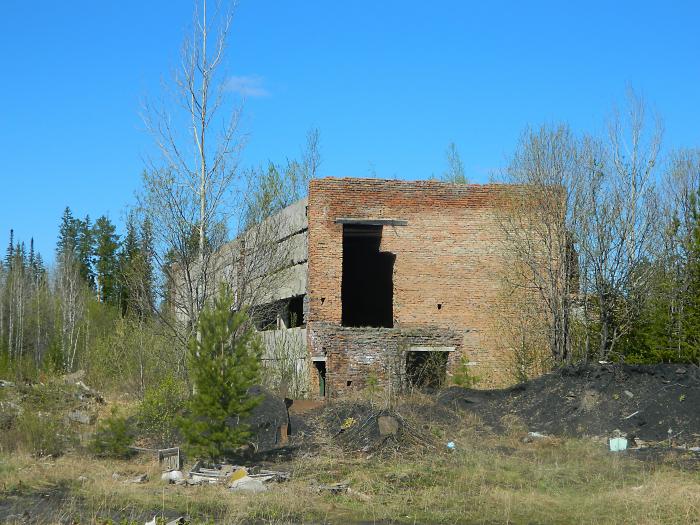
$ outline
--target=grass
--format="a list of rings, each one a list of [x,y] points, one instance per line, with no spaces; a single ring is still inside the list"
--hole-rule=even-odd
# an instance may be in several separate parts
[[[180,487],[161,483],[159,467],[145,457],[130,461],[96,460],[84,455],[69,454],[54,460],[38,460],[26,454],[0,455],[0,514],[4,501],[29,504],[45,493],[56,490],[63,496],[55,500],[53,510],[45,515],[46,524],[68,515],[79,523],[109,523],[106,518],[142,523],[157,513],[192,516],[194,522],[239,523],[456,523],[649,524],[662,523],[681,524],[700,523],[700,473],[662,462],[641,462],[629,456],[609,453],[602,444],[579,439],[546,439],[523,444],[524,429],[513,423],[506,434],[499,436],[480,430],[469,417],[454,425],[432,429],[435,435],[443,435],[456,443],[455,452],[411,453],[383,458],[346,454],[329,443],[316,454],[286,462],[276,467],[292,472],[291,482],[273,485],[267,493],[252,495],[233,493],[220,486]],[[317,483],[348,482],[353,492],[339,495],[320,494],[313,488]],[[137,485],[123,481],[146,471],[151,481]]]

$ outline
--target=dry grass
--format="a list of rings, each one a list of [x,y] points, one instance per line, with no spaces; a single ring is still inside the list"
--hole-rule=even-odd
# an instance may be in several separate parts
[[[46,524],[70,516],[82,523],[104,523],[106,517],[130,519],[143,524],[143,517],[164,512],[169,516],[189,514],[196,522],[239,523],[357,522],[410,523],[631,523],[700,523],[700,474],[669,465],[645,463],[607,452],[603,445],[581,440],[547,439],[528,444],[522,443],[523,430],[515,421],[509,422],[509,432],[499,437],[479,430],[471,417],[450,426],[432,429],[457,443],[454,453],[410,454],[381,459],[347,454],[327,443],[320,453],[278,466],[293,473],[291,482],[275,485],[268,493],[253,495],[236,494],[218,486],[183,487],[161,484],[159,468],[143,458],[133,461],[100,461],[73,455],[43,462],[25,455],[0,457],[0,513],[3,501],[30,502],[59,487],[65,497],[44,515]],[[341,495],[317,494],[314,483],[347,481],[355,492]],[[152,480],[142,485],[124,483],[123,479],[148,471]],[[114,471],[120,474],[118,481],[112,478]],[[86,476],[88,481],[78,482],[79,476]]]

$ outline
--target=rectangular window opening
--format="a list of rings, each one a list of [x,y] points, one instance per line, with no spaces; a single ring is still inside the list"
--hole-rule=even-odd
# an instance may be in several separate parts
[[[341,299],[342,303],[342,325],[350,327],[393,327],[393,269],[396,256],[392,252],[380,252],[382,225],[343,224],[343,255]]]
[[[253,317],[257,329],[261,331],[272,330],[281,330],[300,327],[305,327],[305,322],[303,308],[305,295],[297,296],[257,306],[253,311]]]

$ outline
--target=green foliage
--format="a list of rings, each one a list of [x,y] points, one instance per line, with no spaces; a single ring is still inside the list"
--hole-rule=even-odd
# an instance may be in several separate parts
[[[170,375],[153,387],[147,388],[143,399],[139,406],[137,413],[137,424],[141,433],[150,438],[156,440],[158,445],[163,447],[172,446],[178,437],[177,426],[177,421],[183,410],[185,401],[186,393],[182,384]]]
[[[134,434],[127,419],[119,414],[114,406],[111,415],[99,424],[96,432],[93,437],[91,444],[92,451],[99,457],[122,458],[127,458],[133,455],[133,450],[128,448],[133,440]]]
[[[60,423],[53,418],[51,414],[26,411],[19,417],[17,424],[17,433],[22,439],[29,452],[37,456],[44,456],[51,455],[55,457],[61,455],[72,442],[72,437],[67,434]]]
[[[117,273],[118,269],[117,252],[119,245],[119,237],[116,233],[116,229],[106,216],[102,216],[97,219],[94,229],[94,233],[96,245],[95,254],[95,269],[98,291],[97,289],[99,299],[103,302],[116,302],[118,290],[117,285]]]
[[[472,373],[468,357],[461,357],[459,364],[452,375],[452,384],[465,388],[472,388],[479,382],[480,378]]]
[[[181,421],[181,429],[187,444],[186,451],[194,457],[201,457],[216,461],[233,454],[235,448],[244,443],[249,434],[248,426],[241,422],[260,401],[259,397],[249,395],[249,389],[259,380],[260,370],[261,342],[244,312],[232,311],[234,297],[223,287],[213,306],[205,309],[200,316],[198,327],[199,339],[195,336],[190,342],[189,361],[190,377],[194,384],[195,391],[188,404],[186,415]]]

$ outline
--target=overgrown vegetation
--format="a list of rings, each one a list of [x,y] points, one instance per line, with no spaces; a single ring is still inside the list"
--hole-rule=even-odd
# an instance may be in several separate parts
[[[588,440],[547,438],[531,443],[522,443],[526,432],[516,421],[510,421],[508,434],[496,436],[482,430],[476,419],[467,416],[448,425],[433,424],[427,432],[455,442],[454,452],[443,449],[369,458],[364,454],[346,454],[332,444],[325,444],[313,455],[276,465],[291,474],[290,480],[254,497],[229,491],[225,486],[186,487],[160,484],[158,465],[110,460],[95,462],[83,457],[66,456],[49,463],[38,463],[24,455],[0,458],[0,469],[5,485],[0,512],[13,504],[26,506],[41,497],[50,516],[68,516],[80,523],[127,519],[142,523],[163,514],[171,519],[187,514],[193,523],[306,522],[479,523],[657,523],[689,524],[697,522],[700,499],[698,474],[671,459],[649,464],[623,455],[611,455],[603,445]],[[315,490],[318,483],[347,482],[354,492],[336,495]],[[140,486],[122,481],[146,472],[152,480]],[[61,497],[48,499],[49,487],[66,487]],[[78,486],[74,479],[82,475],[89,479]]]

